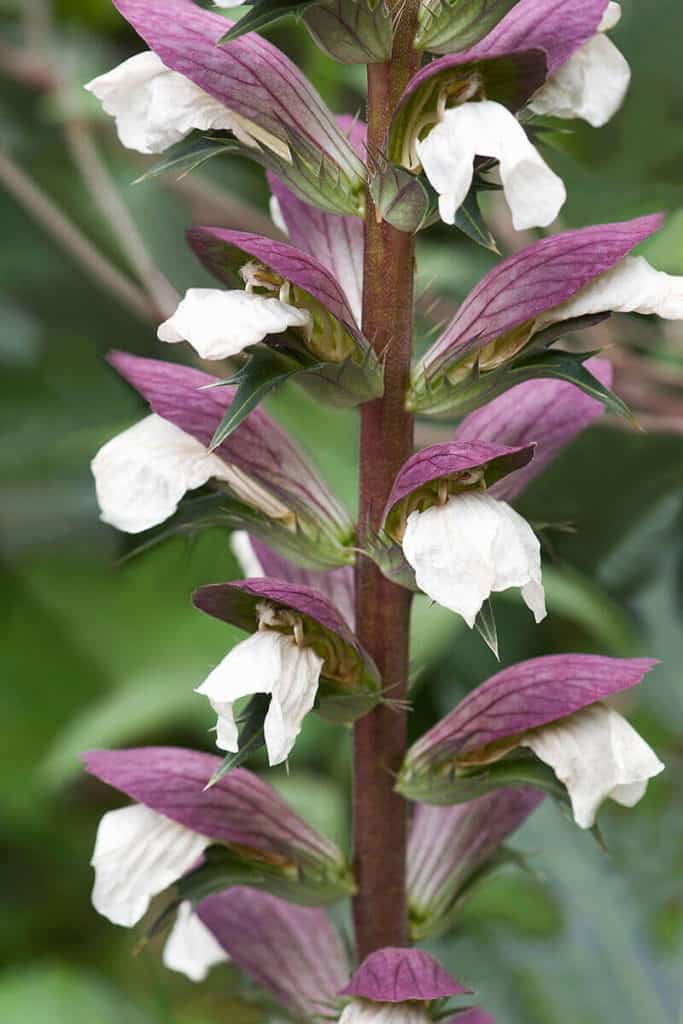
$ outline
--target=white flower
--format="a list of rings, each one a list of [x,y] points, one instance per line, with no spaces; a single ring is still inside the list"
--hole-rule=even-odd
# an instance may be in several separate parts
[[[92,903],[96,910],[115,924],[132,926],[144,915],[152,898],[173,883],[195,865],[203,851],[212,842],[209,838],[194,832],[141,804],[134,804],[105,814],[99,824],[91,865],[95,870],[95,881],[92,893]]]
[[[511,210],[514,228],[518,230],[548,226],[556,217],[566,198],[566,190],[561,180],[548,166],[528,139],[517,119],[502,105],[491,100],[465,103],[446,110],[441,120],[415,148],[428,180],[439,194],[439,210],[442,221],[454,224],[455,214],[466,198],[472,182],[475,156],[494,158],[500,162],[500,174],[506,200]]]
[[[202,358],[212,360],[228,358],[261,341],[268,335],[280,333],[291,327],[308,328],[312,325],[311,314],[272,297],[266,297],[241,290],[224,291],[217,289],[192,288],[188,290],[172,316],[158,327],[157,335],[161,341],[173,343],[187,340]]]
[[[244,0],[213,0],[215,6],[222,8],[238,7],[243,5]]]
[[[481,492],[464,492],[453,496],[443,506],[434,506],[423,512],[413,511],[408,517],[402,544],[405,557],[415,571],[417,586],[437,603],[461,615],[471,629],[482,605],[491,593],[518,586],[537,623],[546,616],[544,593],[541,578],[540,545],[528,523],[506,503]]]
[[[233,753],[238,751],[238,732],[234,717],[233,705],[236,700],[247,695],[263,693],[272,695],[264,725],[265,741],[271,767],[285,761],[300,731],[303,719],[314,705],[323,660],[309,647],[300,647],[292,636],[265,629],[257,632],[233,648],[196,691],[208,697],[211,705],[218,716],[216,746]]]
[[[596,128],[606,124],[614,115],[621,105],[630,84],[631,72],[627,61],[618,49],[604,33],[615,26],[621,17],[621,6],[611,1],[608,5],[597,33],[573,54],[546,82],[536,93],[529,105],[532,111],[541,115],[549,115],[561,118],[581,118]]]
[[[683,319],[683,277],[670,275],[655,269],[641,256],[628,256],[613,268],[592,281],[566,302],[545,312],[537,321],[537,328],[571,318],[608,311],[629,313],[654,314],[666,319]]]
[[[120,140],[124,146],[145,154],[160,153],[184,138],[193,130],[229,130],[245,145],[255,147],[262,144],[287,160],[292,159],[288,145],[253,122],[231,111],[180,73],[168,69],[153,51],[145,51],[130,58],[109,72],[92,80],[84,87],[99,99],[106,113],[114,117]]]
[[[230,541],[230,546],[232,551],[245,578],[260,578],[266,576],[255,552],[249,534],[245,531],[235,531],[231,534]]]
[[[206,978],[211,967],[230,959],[213,935],[193,910],[190,901],[184,901],[179,905],[175,922],[169,934],[163,950],[163,963],[167,968],[185,974],[191,981],[200,982]]]
[[[289,525],[293,517],[289,509],[239,469],[225,462],[220,456],[209,453],[199,441],[162,417],[152,414],[103,445],[91,463],[102,520],[128,533],[137,533],[162,523],[174,513],[186,492],[203,486],[211,479],[225,481],[239,498],[270,517]]]
[[[413,1001],[390,1003],[381,1003],[359,998],[355,998],[347,1004],[339,1018],[338,1024],[429,1024],[432,1018],[424,1003]]]
[[[665,768],[648,745],[625,719],[610,707],[597,703],[550,724],[534,730],[523,737],[521,745],[530,747],[541,760],[552,768],[555,774],[568,790],[576,823],[583,828],[591,828],[599,806],[607,797],[626,807],[633,807],[645,794],[648,779],[658,774]]]

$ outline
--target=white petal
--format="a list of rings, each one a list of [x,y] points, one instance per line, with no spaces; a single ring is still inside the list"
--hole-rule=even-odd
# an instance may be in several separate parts
[[[615,45],[604,34],[597,34],[590,39],[578,50],[552,75],[534,96],[529,106],[535,113],[563,118],[581,118],[596,128],[606,124],[620,108],[629,86],[631,75],[629,64]]]
[[[106,113],[114,116],[119,137],[124,146],[146,154],[161,153],[194,130],[229,130],[245,145],[253,147],[262,144],[287,160],[292,160],[288,144],[253,122],[231,111],[180,73],[168,69],[154,52],[146,51],[129,59],[109,72],[91,81],[84,87],[99,99]]]
[[[198,982],[206,978],[211,967],[219,963],[228,961],[229,957],[209,930],[193,910],[190,901],[183,901],[179,906],[175,922],[165,944],[162,958],[165,966],[170,969],[185,974],[191,981]]]
[[[406,558],[415,571],[417,586],[436,602],[461,615],[471,628],[483,603],[490,594],[514,586],[522,588],[522,595],[538,621],[545,615],[541,577],[539,544],[528,524],[508,505],[481,492],[466,492],[452,497],[442,506],[435,506],[423,512],[413,512],[408,518],[403,541],[403,550]]]
[[[610,0],[604,12],[601,22],[599,23],[597,31],[601,33],[609,31],[615,27],[620,22],[622,14],[621,4],[614,0]]]
[[[233,553],[245,578],[256,578],[263,577],[265,574],[256,554],[253,547],[249,534],[245,531],[236,531],[231,534],[230,545]]]
[[[230,469],[218,456],[209,454],[201,443],[163,418],[152,414],[106,443],[91,462],[102,520],[128,533],[138,533],[161,523],[175,512],[179,502],[187,491],[204,485],[211,477],[230,478]]]
[[[214,6],[222,8],[229,8],[242,6],[244,4],[244,0],[213,0]]]
[[[159,326],[157,334],[160,340],[173,343],[187,340],[201,357],[208,360],[228,358],[261,341],[268,335],[284,332],[288,327],[310,327],[311,319],[309,311],[298,309],[275,298],[265,297],[240,290],[225,291],[217,289],[189,289],[172,316]]]
[[[548,166],[528,139],[517,119],[502,105],[493,101],[467,102],[446,111],[441,121],[416,148],[427,177],[440,196],[440,215],[450,224],[457,209],[463,202],[472,179],[474,155],[498,159],[504,193],[512,214],[513,224],[517,230],[548,226],[556,217],[566,198],[566,192],[562,181]]]
[[[136,923],[145,913],[152,897],[166,889],[193,866],[211,840],[188,829],[141,804],[133,805],[106,813],[100,821],[91,864],[95,870],[95,881],[92,893],[92,904],[98,912],[116,924],[130,926]]]
[[[429,1024],[432,1018],[424,1003],[419,1003],[415,1001],[392,1003],[380,1003],[358,998],[356,998],[347,1004],[339,1018],[338,1024]]]
[[[299,733],[305,715],[312,709],[317,692],[320,673],[323,665],[323,659],[309,647],[300,648],[289,636],[280,636],[281,672],[274,688],[271,702],[265,721],[264,730],[270,766],[284,762],[292,748]]]
[[[216,745],[221,749],[233,752],[238,751],[238,731],[234,720],[233,705],[238,698],[257,693],[272,693],[281,670],[281,650],[278,642],[279,634],[267,630],[257,632],[235,646],[195,691],[207,697],[218,716]]]
[[[271,195],[269,202],[269,212],[271,220],[275,226],[275,227],[279,229],[285,237],[288,236],[288,230],[282,213],[280,204],[277,196]]]
[[[611,708],[601,704],[594,704],[574,714],[531,732],[525,736],[521,744],[530,747],[542,761],[550,766],[559,780],[566,786],[571,800],[575,821],[581,828],[589,828],[594,824],[596,813],[603,800],[610,798],[627,806],[633,806],[644,794],[648,779],[658,774],[664,767],[649,746],[623,717]]]
[[[426,176],[439,195],[439,213],[443,223],[454,224],[455,214],[465,200],[473,179],[473,163],[476,152],[471,139],[456,131],[448,120],[445,119],[434,127],[423,141],[417,143],[416,150]]]
[[[571,318],[599,312],[634,312],[644,314],[655,314],[666,319],[683,319],[683,277],[670,275],[655,269],[641,256],[628,256],[611,270],[596,278],[565,303],[547,311],[537,321],[537,327]]]

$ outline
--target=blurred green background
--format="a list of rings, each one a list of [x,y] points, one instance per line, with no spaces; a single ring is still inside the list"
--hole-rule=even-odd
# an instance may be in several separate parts
[[[110,265],[133,281],[129,258],[83,182],[83,144],[129,211],[154,261],[178,290],[210,282],[183,244],[183,230],[193,219],[259,230],[268,200],[262,173],[246,163],[215,161],[182,183],[159,179],[131,187],[146,162],[119,147],[111,125],[79,85],[142,48],[107,0],[62,0],[56,3],[0,1],[0,223],[0,352],[2,404],[0,543],[4,709],[0,723],[0,840],[4,848],[0,924],[0,1020],[5,1024],[203,1024],[267,1020],[254,992],[229,968],[217,968],[200,987],[161,968],[155,945],[134,956],[135,935],[98,917],[89,904],[90,856],[98,818],[121,801],[79,771],[78,751],[97,745],[176,743],[212,749],[206,703],[192,691],[237,637],[229,628],[190,609],[191,588],[237,575],[225,534],[214,531],[190,545],[178,539],[120,566],[127,540],[99,522],[88,462],[101,443],[143,414],[142,404],[102,361],[111,346],[164,358],[189,358],[188,351],[160,351],[152,310],[126,308],[57,243],[25,208],[36,186],[104,256]],[[683,330],[623,317],[609,326],[619,390],[634,406],[645,432],[604,421],[577,442],[524,497],[521,510],[531,520],[552,525],[545,532],[549,619],[538,629],[516,600],[501,596],[496,605],[504,664],[539,653],[569,650],[658,655],[663,662],[626,706],[668,767],[634,813],[611,806],[601,816],[608,855],[547,804],[515,838],[535,873],[501,873],[470,901],[455,932],[433,948],[503,1024],[671,1024],[682,1019],[683,873],[683,690],[680,622],[683,591]],[[623,21],[613,36],[634,67],[634,85],[623,112],[603,131],[578,126],[548,157],[569,186],[562,227],[665,209],[668,225],[644,250],[657,267],[683,275],[683,79],[680,56],[683,20],[680,0],[625,1]],[[417,602],[413,731],[417,734],[496,668],[491,654],[450,615]],[[291,801],[328,833],[348,843],[349,747],[347,734],[309,716],[287,773],[269,773]],[[269,403],[353,507],[356,424],[354,414],[328,413],[291,386]],[[447,312],[490,264],[490,257],[455,233],[437,228],[419,247],[422,320],[437,296]],[[307,70],[335,111],[362,111],[363,69],[338,67],[314,49],[302,26],[289,22],[269,35]],[[504,252],[515,244],[500,210],[489,211]],[[552,528],[571,521],[576,532]]]

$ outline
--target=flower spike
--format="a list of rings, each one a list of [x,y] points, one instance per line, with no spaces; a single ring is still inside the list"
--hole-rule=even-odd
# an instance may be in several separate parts
[[[631,807],[644,795],[648,780],[664,767],[627,721],[602,701],[639,683],[656,662],[649,659],[615,659],[592,655],[552,655],[528,660],[501,671],[477,688],[409,750],[396,788],[410,798],[433,804],[461,803],[506,785],[534,785],[546,789],[565,802],[570,801],[577,824],[584,829],[592,826],[600,804],[607,798]],[[538,762],[523,751],[529,747],[537,756]]]

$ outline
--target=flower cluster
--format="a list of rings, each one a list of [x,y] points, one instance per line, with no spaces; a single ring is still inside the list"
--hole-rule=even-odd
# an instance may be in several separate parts
[[[197,980],[229,957],[299,1019],[357,1024],[424,1024],[448,1016],[456,1024],[485,1024],[493,1019],[466,999],[469,992],[424,951],[390,946],[373,952],[355,971],[323,905],[355,893],[357,881],[343,851],[308,825],[264,780],[239,764],[263,746],[270,766],[287,761],[308,715],[315,712],[345,727],[391,701],[393,684],[369,652],[357,614],[354,566],[369,562],[403,590],[421,592],[485,634],[491,594],[516,589],[538,624],[547,616],[540,540],[514,504],[528,483],[607,408],[625,411],[611,387],[610,362],[554,346],[560,337],[619,312],[683,319],[683,281],[656,270],[632,250],[661,225],[657,214],[545,236],[500,261],[473,289],[430,347],[404,372],[405,393],[385,396],[405,412],[458,420],[442,442],[421,449],[396,468],[375,533],[359,530],[304,451],[257,405],[270,390],[290,378],[330,405],[355,406],[384,400],[391,352],[377,351],[362,314],[365,217],[375,217],[406,233],[440,220],[463,228],[482,190],[502,190],[516,229],[547,228],[565,201],[565,187],[539,150],[548,118],[581,118],[599,127],[617,112],[629,83],[629,67],[606,33],[619,21],[620,5],[602,0],[502,0],[481,6],[424,0],[414,26],[414,48],[431,55],[410,78],[388,124],[382,154],[371,153],[361,121],[334,116],[291,60],[251,30],[187,0],[115,0],[115,5],[150,47],[86,86],[113,118],[124,146],[189,166],[200,142],[215,155],[241,154],[267,169],[273,219],[287,242],[206,225],[189,231],[189,245],[222,287],[189,289],[157,337],[218,365],[218,377],[175,363],[112,353],[110,363],[148,403],[149,415],[106,443],[91,462],[103,521],[151,542],[181,530],[224,526],[246,579],[199,587],[193,598],[196,608],[247,633],[196,686],[216,719],[216,744],[225,758],[168,747],[89,753],[86,768],[134,802],[103,817],[95,843],[93,904],[112,922],[131,927],[161,898],[152,932],[173,918],[163,962]],[[664,766],[610,700],[640,682],[654,661],[564,653],[536,658],[503,669],[476,688],[408,750],[394,787],[413,807],[407,866],[410,931],[415,941],[449,927],[473,879],[495,863],[502,843],[549,793],[585,830],[607,798],[631,808]],[[383,3],[346,0],[312,0],[304,20],[316,43],[337,59],[370,64],[389,59],[396,20]]]

